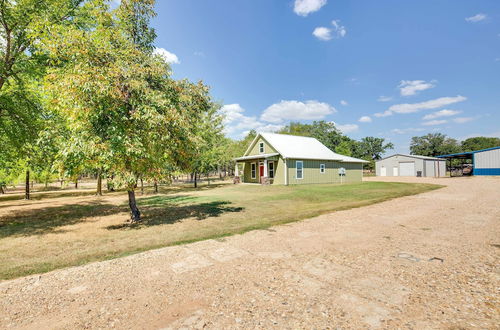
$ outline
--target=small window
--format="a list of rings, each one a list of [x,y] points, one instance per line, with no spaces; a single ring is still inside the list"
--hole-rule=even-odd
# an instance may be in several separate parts
[[[303,179],[303,161],[296,161],[296,179]]]
[[[261,142],[259,144],[259,151],[260,153],[264,153],[264,144],[265,143]]]
[[[251,163],[251,177],[252,179],[256,179],[256,163]]]
[[[320,164],[320,173],[323,173],[321,174],[325,173],[325,164]]]
[[[269,178],[274,178],[274,162],[269,162],[268,165]]]

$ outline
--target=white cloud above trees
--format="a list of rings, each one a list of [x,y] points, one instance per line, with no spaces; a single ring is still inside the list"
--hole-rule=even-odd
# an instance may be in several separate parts
[[[265,109],[260,117],[261,120],[273,123],[280,123],[289,120],[319,120],[323,119],[328,115],[338,111],[332,106],[326,103],[313,100],[303,102],[294,100],[283,100],[272,105]]]
[[[427,82],[423,80],[402,80],[399,85],[398,87],[400,91],[401,96],[409,96],[416,95],[418,92],[426,90],[435,87],[435,81]]]
[[[155,48],[153,52],[154,54],[158,55],[163,58],[166,63],[173,64],[180,64],[180,61],[176,54],[170,52],[163,48]]]
[[[327,0],[295,0],[294,5],[294,11],[297,15],[305,17],[311,13],[318,11],[325,5],[327,4]]]
[[[418,112],[422,110],[427,110],[434,109],[442,107],[459,102],[465,101],[468,98],[458,95],[454,97],[443,97],[423,102],[417,103],[409,103],[397,104],[393,105],[387,110],[381,113],[375,113],[374,115],[377,117],[385,117],[390,116],[396,113],[399,114],[405,114]]]

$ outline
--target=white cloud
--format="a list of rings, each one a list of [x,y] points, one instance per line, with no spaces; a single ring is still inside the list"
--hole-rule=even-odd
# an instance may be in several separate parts
[[[162,57],[166,63],[173,64],[180,64],[180,62],[176,54],[170,52],[163,48],[155,48],[153,52],[153,54],[158,55]]]
[[[332,38],[331,31],[332,33],[331,29],[324,27],[316,27],[313,32],[312,34],[317,38],[320,40],[325,41],[331,40]]]
[[[461,123],[466,123],[472,121],[476,119],[475,117],[457,117],[459,118],[455,118],[452,120],[456,123],[463,124]]]
[[[467,98],[463,96],[459,95],[455,97],[443,97],[436,99],[418,103],[408,104],[408,103],[392,105],[389,109],[381,113],[375,113],[374,115],[377,117],[384,117],[389,116],[395,113],[404,114],[417,112],[421,110],[425,110],[438,108],[446,106],[455,103],[465,101]]]
[[[367,123],[372,122],[372,121],[371,117],[367,116],[363,116],[361,117],[360,117],[358,121],[360,122]]]
[[[420,132],[426,130],[423,128],[402,128],[404,129],[394,128],[396,129],[392,129],[391,132],[397,134],[404,134],[416,132]]]
[[[205,57],[205,53],[201,51],[196,51],[192,54],[195,56],[200,57]]]
[[[393,98],[394,97],[383,96],[379,96],[379,99],[378,97],[377,101],[382,102],[387,102],[392,100]]]
[[[417,94],[417,92],[429,89],[435,87],[434,81],[428,82],[421,80],[412,80],[414,81],[406,80],[402,80],[399,85],[401,95],[404,96],[409,96]]]
[[[487,17],[487,15],[485,14],[480,13],[473,16],[465,18],[466,21],[469,22],[475,23],[478,22],[485,20]]]
[[[447,117],[456,115],[462,112],[463,111],[451,110],[445,109],[429,114],[425,115],[423,118],[423,120],[428,120],[435,119],[441,117]]]
[[[332,22],[333,28],[334,26],[333,30],[337,38],[343,37],[345,36],[347,32],[345,27],[341,25],[340,24],[340,20],[333,20]]]
[[[303,102],[292,100],[291,101],[283,100],[281,102],[273,104],[264,110],[260,118],[261,120],[273,123],[280,123],[286,120],[318,120],[323,119],[328,115],[336,112],[337,110],[332,106],[326,103],[311,100]]]
[[[433,126],[440,125],[444,124],[448,122],[447,120],[430,120],[432,121],[423,122],[422,125],[427,126]]]
[[[250,130],[254,129],[259,132],[273,132],[281,129],[284,125],[276,125],[272,124],[264,123],[258,120],[256,116],[248,116],[244,115],[245,110],[238,104],[229,104],[223,106],[220,111],[225,115],[224,123],[225,125],[225,134],[238,138],[242,137],[247,134]]]
[[[341,99],[340,104],[344,106],[348,106],[349,105],[347,101],[343,100],[342,101]]]
[[[336,128],[337,128],[342,132],[345,134],[353,132],[358,131],[359,127],[358,125],[354,124],[344,124],[346,125],[335,124]]]
[[[334,38],[336,39],[341,38],[345,36],[347,32],[345,27],[341,25],[339,20],[334,20],[330,23],[332,24],[332,28],[324,27],[316,27],[312,33],[315,37],[319,39],[319,40],[326,41],[330,40]]]
[[[327,2],[327,0],[295,0],[294,7],[294,11],[297,15],[302,16],[306,16],[311,13],[315,12],[321,9]]]

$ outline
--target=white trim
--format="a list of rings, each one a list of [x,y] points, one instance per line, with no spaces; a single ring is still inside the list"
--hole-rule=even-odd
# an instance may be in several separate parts
[[[287,159],[285,158],[283,158],[284,166],[284,184],[287,185],[288,185],[288,174]]]
[[[252,161],[250,170],[251,174],[251,179],[256,179],[257,177],[257,163]],[[252,167],[255,167],[255,170],[252,169]]]
[[[326,164],[322,163],[320,165],[320,174],[325,174],[326,172]]]
[[[295,161],[296,173],[296,178],[297,180],[301,180],[303,179],[304,175],[303,176],[304,170],[303,161],[301,160],[297,160]],[[301,165],[301,176],[299,179],[298,174],[298,166],[299,162]]]

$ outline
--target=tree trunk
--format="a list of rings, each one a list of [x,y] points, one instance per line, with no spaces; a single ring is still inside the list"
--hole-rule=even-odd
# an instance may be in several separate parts
[[[113,180],[114,176],[115,175],[111,175],[111,176],[107,178],[107,190],[112,192],[115,191],[114,188],[112,180]]]
[[[143,180],[141,177],[140,181],[141,183],[141,195],[145,194],[144,193],[144,187]]]
[[[29,169],[27,170],[26,170],[25,193],[25,198],[26,200],[30,200],[30,173]]]
[[[197,188],[197,175],[195,171],[194,176],[194,187]]]
[[[75,189],[78,189],[78,179],[79,178],[75,179]]]
[[[2,185],[0,185],[0,194],[5,194],[5,192]]]
[[[129,204],[131,215],[131,222],[134,223],[140,222],[141,220],[140,216],[141,214],[137,206],[136,200],[135,197],[135,191],[133,190],[128,190]]]
[[[206,177],[207,175],[207,185],[210,185],[210,180],[209,173],[207,173]]]
[[[101,170],[98,171],[97,182],[97,194],[98,196],[102,196],[102,175]]]
[[[154,191],[157,195],[158,191],[158,183],[156,179],[154,182]]]

